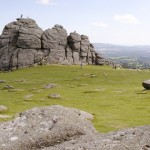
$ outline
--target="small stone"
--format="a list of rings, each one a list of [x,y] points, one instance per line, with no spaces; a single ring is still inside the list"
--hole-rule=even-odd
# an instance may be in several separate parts
[[[46,89],[54,88],[56,85],[52,83],[50,83],[46,85],[43,87]]]
[[[5,83],[7,81],[5,80],[0,80],[0,83]]]
[[[11,85],[6,85],[6,87],[5,85],[3,89],[13,89],[15,88]]]
[[[48,97],[50,98],[57,99],[61,99],[62,98],[61,95],[57,94],[49,94]]]
[[[0,112],[6,111],[8,108],[6,106],[2,105],[0,105]]]
[[[25,96],[25,99],[29,99],[34,96],[33,95],[33,94],[29,94]]]
[[[97,76],[95,74],[91,74],[90,77],[92,78]]]

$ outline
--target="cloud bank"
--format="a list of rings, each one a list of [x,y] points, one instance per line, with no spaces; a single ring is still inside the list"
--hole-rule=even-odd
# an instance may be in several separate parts
[[[114,16],[114,20],[122,23],[133,24],[138,24],[139,22],[137,18],[130,14],[121,15],[117,14]]]

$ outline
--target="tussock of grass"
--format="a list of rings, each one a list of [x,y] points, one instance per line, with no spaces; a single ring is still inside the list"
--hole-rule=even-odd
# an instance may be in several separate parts
[[[0,89],[1,89],[8,84],[12,84],[14,88],[10,93],[9,90],[0,90],[0,101],[0,105],[4,105],[8,107],[7,111],[0,114],[11,116],[13,116],[17,113],[31,108],[37,106],[61,105],[70,107],[74,107],[88,112],[94,114],[94,118],[93,122],[98,131],[102,132],[106,132],[123,128],[150,124],[150,104],[149,100],[150,96],[150,91],[143,91],[143,88],[141,84],[143,80],[149,79],[150,71],[136,71],[120,69],[121,70],[116,70],[108,67],[90,66],[84,66],[82,70],[79,66],[70,66],[51,65],[47,66],[41,66],[30,68],[23,69],[12,72],[8,72],[6,73],[0,72],[0,80],[8,81],[0,83]],[[59,93],[63,98],[63,100],[53,99],[48,98],[49,93]],[[59,85],[54,88],[46,89],[43,88],[43,85],[47,85],[48,83],[51,83]],[[9,119],[0,119],[2,122]],[[29,95],[33,95],[30,97],[25,97]],[[23,89],[23,91],[19,91],[19,89]]]

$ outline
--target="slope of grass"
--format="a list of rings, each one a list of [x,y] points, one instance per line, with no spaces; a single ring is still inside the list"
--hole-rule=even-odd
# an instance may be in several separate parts
[[[149,78],[150,71],[139,71],[125,70],[121,69],[119,70],[115,70],[109,67],[89,66],[84,66],[82,70],[79,66],[67,66],[51,65],[49,66],[41,66],[30,68],[23,69],[12,72],[5,73],[1,72],[0,75],[0,80],[6,80],[7,82],[0,84],[0,105],[4,105],[8,107],[7,111],[0,114],[9,115],[13,117],[15,113],[21,112],[30,108],[38,106],[60,105],[77,108],[86,111],[94,115],[93,123],[97,130],[101,132],[106,132],[123,128],[150,124],[150,91],[141,91],[144,89],[141,85],[142,81]],[[48,94],[57,93],[63,97],[60,99],[56,99],[48,98]],[[56,87],[49,89],[44,89],[43,86],[50,83],[57,84]],[[1,90],[7,84],[14,86],[14,90]],[[5,121],[2,118],[1,121]]]

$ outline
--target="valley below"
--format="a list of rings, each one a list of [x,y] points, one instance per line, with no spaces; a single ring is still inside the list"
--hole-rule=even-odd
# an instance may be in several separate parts
[[[123,46],[110,44],[98,43],[94,43],[94,45],[96,49],[99,53],[103,54],[103,56],[107,59],[111,61],[113,61],[119,64],[123,67],[125,68],[138,69],[150,69],[150,46]]]

